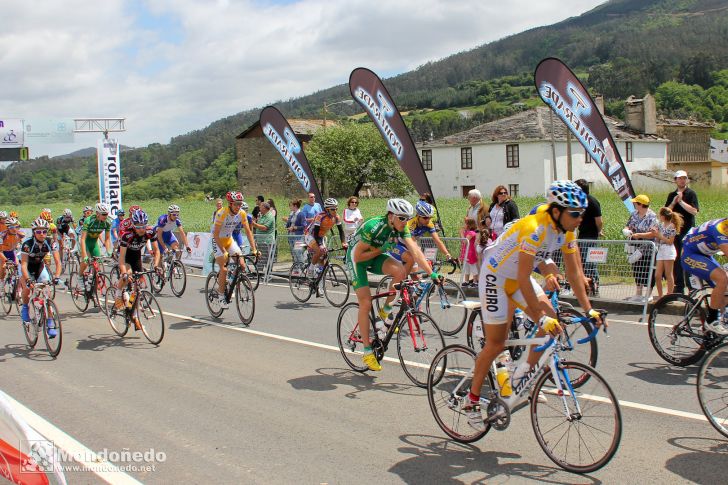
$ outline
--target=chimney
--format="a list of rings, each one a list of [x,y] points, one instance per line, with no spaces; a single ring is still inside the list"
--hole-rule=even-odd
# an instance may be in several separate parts
[[[604,99],[602,95],[595,95],[594,100],[597,108],[599,112],[603,117],[604,115]]]
[[[631,96],[625,101],[625,122],[627,127],[640,133],[652,135],[656,133],[657,129],[656,118],[656,108],[655,99],[648,92],[643,99],[638,99]]]
[[[656,105],[654,97],[647,93],[643,99],[643,112],[644,128],[643,133],[648,135],[652,135],[656,134],[657,129],[656,118]]]

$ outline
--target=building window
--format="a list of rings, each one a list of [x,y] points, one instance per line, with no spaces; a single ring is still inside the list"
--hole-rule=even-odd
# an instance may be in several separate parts
[[[472,147],[465,147],[461,149],[461,169],[472,169]]]
[[[518,197],[519,193],[519,184],[509,184],[509,197],[514,198]]]
[[[626,147],[626,157],[625,162],[633,162],[633,147],[632,142],[627,142],[625,143]]]
[[[592,163],[592,160],[591,156],[587,150],[585,149],[584,151],[585,163]]]
[[[512,168],[519,167],[519,145],[514,144],[512,145],[506,145],[506,149],[507,167]]]
[[[431,171],[432,169],[432,150],[422,150],[422,160],[423,169],[426,171]]]
[[[462,196],[465,197],[467,197],[470,191],[476,188],[475,187],[474,185],[465,185],[461,187],[462,192]]]

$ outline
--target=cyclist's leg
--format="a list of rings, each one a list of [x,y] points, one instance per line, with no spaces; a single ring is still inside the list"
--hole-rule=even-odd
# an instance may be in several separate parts
[[[718,317],[718,313],[724,308],[725,302],[725,292],[728,281],[725,271],[713,257],[689,250],[684,252],[681,260],[683,269],[690,275],[696,276],[702,280],[707,281],[713,288],[708,311],[707,322],[714,322]],[[720,285],[721,290],[716,291]]]
[[[527,314],[532,321],[537,321],[536,314],[532,309],[528,308],[520,288],[517,288],[515,280],[510,280],[506,286],[506,291],[510,296],[512,304],[521,309]],[[540,306],[539,310],[543,310],[549,317],[556,317],[550,301],[538,283],[531,277],[530,280],[532,287],[538,299]],[[532,368],[537,362],[543,352],[537,352],[529,351],[527,362]],[[540,337],[547,335],[540,327],[535,336]]]
[[[725,307],[725,293],[728,286],[728,276],[723,268],[719,266],[711,271],[710,278],[714,285],[711,296],[709,306],[711,310],[716,310],[721,313]]]
[[[221,295],[225,293],[225,282],[227,275],[227,248],[230,244],[225,245],[225,240],[220,244],[216,244],[213,240],[213,245],[215,260],[219,268],[218,277],[218,290]]]
[[[4,279],[6,274],[5,265],[8,260],[8,258],[6,255],[6,251],[0,251],[0,280]]]
[[[408,275],[413,263],[413,259],[403,244],[398,244],[393,247],[390,250],[387,254],[389,256],[388,260],[401,266],[404,273],[404,277],[396,278],[384,268],[385,273],[393,277],[389,286],[389,290],[393,289],[394,284],[398,283]],[[395,299],[394,295],[386,298],[382,308],[387,307],[391,307],[391,302]],[[407,261],[409,261],[409,266],[407,266]]]

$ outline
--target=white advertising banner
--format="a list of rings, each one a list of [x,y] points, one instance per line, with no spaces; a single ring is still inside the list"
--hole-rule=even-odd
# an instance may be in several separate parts
[[[99,196],[100,201],[109,204],[111,215],[114,219],[118,210],[122,208],[122,187],[119,144],[117,140],[105,139],[99,140],[97,151],[98,162]]]
[[[0,148],[19,148],[24,146],[24,133],[23,120],[19,119],[14,119],[0,118]]]
[[[208,247],[211,241],[211,234],[208,232],[189,232],[187,235],[188,243],[192,251],[189,255],[185,250],[182,254],[182,261],[187,265],[202,268],[206,259],[209,255]]]
[[[25,120],[24,125],[26,142],[41,143],[74,143],[74,133],[75,123],[73,119],[69,118],[67,119],[41,119]]]

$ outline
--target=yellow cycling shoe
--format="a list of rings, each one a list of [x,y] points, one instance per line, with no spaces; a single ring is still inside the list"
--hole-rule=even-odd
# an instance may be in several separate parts
[[[369,353],[364,355],[363,355],[362,359],[363,363],[367,366],[369,370],[374,371],[380,371],[383,369],[373,353]]]

